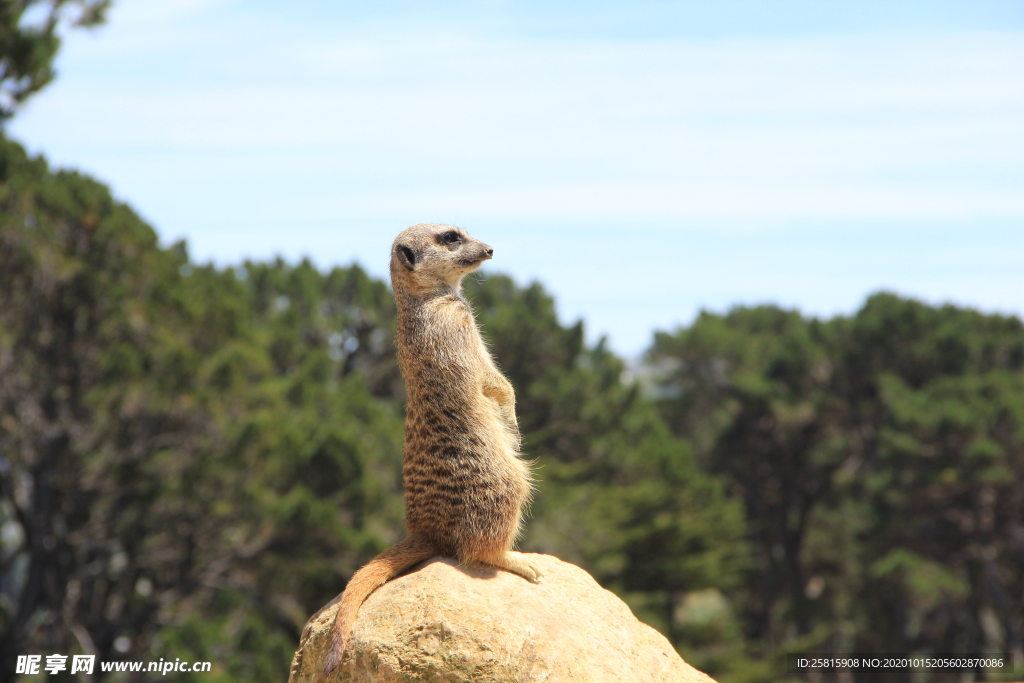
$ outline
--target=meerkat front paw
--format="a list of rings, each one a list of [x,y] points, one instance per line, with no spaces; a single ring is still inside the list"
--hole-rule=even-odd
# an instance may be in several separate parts
[[[508,571],[515,573],[534,583],[538,583],[543,574],[538,565],[530,560],[522,554],[514,551],[509,551],[505,556],[500,566]]]

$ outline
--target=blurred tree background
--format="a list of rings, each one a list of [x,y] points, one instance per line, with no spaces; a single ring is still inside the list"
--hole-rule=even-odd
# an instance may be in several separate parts
[[[0,138],[0,681],[13,680],[17,654],[96,653],[102,661],[172,658],[214,661],[213,674],[180,674],[178,681],[283,681],[305,619],[342,589],[354,570],[403,535],[400,477],[404,390],[394,353],[394,306],[388,286],[355,266],[322,272],[308,263],[250,263],[223,269],[191,262],[184,244],[161,247],[154,232],[102,185],[75,172],[53,171],[12,141]],[[496,356],[516,388],[527,457],[537,459],[540,489],[521,549],[551,553],[585,568],[673,642],[688,661],[726,683],[783,680],[785,652],[1020,652],[1024,630],[1024,329],[1020,320],[878,294],[853,316],[823,321],[767,306],[703,315],[687,328],[657,334],[643,362],[631,367],[603,346],[585,344],[582,323],[563,326],[544,287],[493,275],[468,280],[466,289]],[[0,2],[2,116],[51,79],[58,22],[90,26],[101,19],[106,2]],[[971,670],[916,680],[1009,680],[1013,675]],[[905,672],[859,673],[845,681],[910,681]],[[150,680],[145,675],[109,674],[107,680]]]

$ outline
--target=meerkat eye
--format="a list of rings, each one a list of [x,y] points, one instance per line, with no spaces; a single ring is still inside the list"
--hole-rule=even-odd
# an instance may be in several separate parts
[[[460,237],[458,233],[454,231],[450,231],[441,235],[442,240],[449,245],[458,243],[460,241]]]

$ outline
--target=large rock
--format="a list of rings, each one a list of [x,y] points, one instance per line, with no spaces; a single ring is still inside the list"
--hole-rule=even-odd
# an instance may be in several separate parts
[[[663,635],[637,620],[621,600],[598,585],[585,571],[548,555],[530,555],[545,574],[538,585],[505,571],[460,567],[453,559],[437,557],[376,590],[362,606],[342,664],[328,680],[354,683],[412,681],[447,683],[566,682],[663,683],[676,682],[713,683],[712,679],[685,663]],[[329,646],[336,604],[331,603],[307,623],[288,683],[322,681],[323,658]]]

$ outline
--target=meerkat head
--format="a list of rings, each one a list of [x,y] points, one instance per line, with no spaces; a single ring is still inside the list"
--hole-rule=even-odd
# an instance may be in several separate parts
[[[463,277],[481,266],[483,261],[492,258],[493,248],[471,237],[462,229],[451,226],[435,224],[420,224],[402,231],[393,243],[390,268],[394,287],[403,286],[415,292],[422,292],[440,289],[446,287],[458,292]]]

